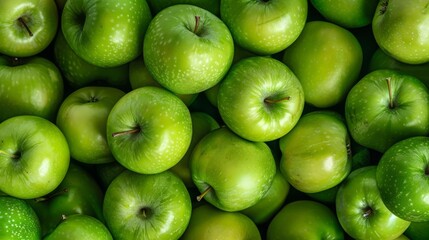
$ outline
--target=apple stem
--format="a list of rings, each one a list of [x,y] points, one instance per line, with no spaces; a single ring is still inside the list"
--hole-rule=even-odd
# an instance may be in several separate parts
[[[200,21],[200,16],[195,16],[195,24],[193,32],[196,34],[198,30]]]
[[[204,190],[201,194],[196,197],[197,201],[199,202],[203,199],[205,195],[209,193],[212,189],[212,188],[210,185],[208,188]]]
[[[268,98],[264,99],[264,102],[270,104],[276,103],[288,100],[290,100],[290,96],[288,96],[278,99],[270,99]]]
[[[140,128],[134,128],[136,129],[127,130],[125,131],[112,133],[112,137],[116,137],[124,135],[139,133],[140,132]]]
[[[61,221],[63,221],[67,219],[67,216],[65,214],[61,214],[60,222]]]
[[[394,108],[393,98],[392,94],[391,83],[391,78],[389,77],[387,78],[386,78],[388,90],[389,96],[389,106],[391,109]]]
[[[368,207],[364,209],[363,217],[366,218],[370,217],[371,216],[373,212],[372,208]]]
[[[34,36],[33,35],[32,31],[31,31],[23,18],[24,17],[19,17],[18,20],[24,27],[27,31],[30,37]]]
[[[69,191],[67,190],[69,189],[65,188],[60,191],[54,193],[48,196],[44,197],[40,197],[35,199],[36,202],[41,202],[46,201],[52,198],[63,194]]]
[[[2,155],[6,157],[8,157],[13,159],[17,159],[21,156],[18,154],[11,154],[5,151],[1,150],[0,151],[0,155]]]

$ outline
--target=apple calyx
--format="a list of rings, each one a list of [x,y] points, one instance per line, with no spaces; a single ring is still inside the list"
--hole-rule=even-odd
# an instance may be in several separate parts
[[[139,128],[140,127],[136,128],[124,131],[118,132],[116,132],[112,133],[112,137],[116,137],[130,134],[134,134],[139,133],[141,129]]]
[[[383,0],[380,4],[381,8],[380,6],[380,14],[384,14],[386,12],[388,5],[389,0]]]
[[[285,101],[290,100],[291,97],[289,96],[287,96],[282,98],[276,99],[266,98],[264,99],[264,103],[271,104],[273,104]]]
[[[20,24],[25,28],[31,38],[33,35],[33,34],[26,22],[29,20],[24,16],[22,16],[17,19]]]
[[[196,197],[197,201],[200,202],[205,196],[205,195],[211,191],[212,191],[212,187],[210,186],[204,190],[201,194]]]
[[[88,103],[91,103],[98,102],[98,98],[94,96],[91,96],[88,101]]]
[[[36,197],[35,202],[42,202],[47,201],[57,196],[64,194],[68,192],[68,189],[66,188],[62,189],[61,190],[46,196],[37,198]]]
[[[140,208],[137,215],[142,219],[145,220],[149,218],[153,215],[153,211],[148,207],[143,207],[141,208]]]
[[[367,219],[371,216],[373,215],[373,209],[369,206],[368,206],[363,209],[363,213],[362,216],[366,219]]]
[[[393,99],[391,85],[391,78],[389,77],[387,78],[386,79],[388,89],[389,97],[389,108],[391,109],[395,108],[395,105]]]

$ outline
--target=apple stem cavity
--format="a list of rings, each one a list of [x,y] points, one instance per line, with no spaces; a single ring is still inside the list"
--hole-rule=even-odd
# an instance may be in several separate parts
[[[66,188],[62,189],[61,190],[49,195],[44,197],[40,197],[35,199],[36,202],[41,202],[49,200],[57,196],[59,196],[68,192],[68,189]]]
[[[365,208],[362,216],[366,219],[370,217],[373,213],[373,209],[372,208],[368,206],[368,207]]]
[[[204,190],[201,194],[196,197],[197,201],[200,202],[205,196],[207,194],[212,190],[212,188],[210,185],[208,188]]]
[[[20,154],[12,154],[2,150],[0,150],[0,155],[13,159],[18,159],[20,158]]]
[[[152,210],[150,208],[146,207],[143,207],[139,209],[138,216],[143,219],[145,219],[149,218],[152,214]]]
[[[274,99],[266,98],[264,99],[264,103],[271,104],[279,103],[280,102],[290,100],[290,96],[288,96],[278,99]]]
[[[388,0],[383,0],[380,4],[381,8],[380,6],[380,13],[381,15],[385,13],[387,9],[388,5],[389,0],[388,2]]]
[[[200,16],[195,16],[195,24],[193,32],[196,34],[197,34],[199,26],[200,20]]]
[[[24,26],[24,27],[28,33],[31,38],[33,35],[32,31],[30,29],[26,23],[24,18],[23,17],[19,17],[18,20],[21,25]]]
[[[116,137],[130,134],[135,134],[140,132],[140,128],[136,128],[128,130],[125,131],[112,133],[112,137]]]
[[[394,105],[392,93],[391,84],[391,78],[390,77],[386,78],[386,80],[388,89],[389,97],[389,105],[390,109],[393,109],[395,106]]]

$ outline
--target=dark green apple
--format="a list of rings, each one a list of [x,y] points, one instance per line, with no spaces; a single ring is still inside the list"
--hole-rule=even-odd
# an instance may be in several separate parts
[[[342,182],[337,193],[335,206],[338,219],[344,230],[354,239],[395,239],[405,232],[410,224],[410,222],[400,218],[394,214],[387,208],[382,199],[377,185],[376,176],[377,167],[374,165],[356,169]]]
[[[348,93],[345,103],[345,116],[348,128],[352,137],[358,144],[380,152],[384,152],[395,143],[401,140],[409,137],[429,134],[429,90],[419,79],[405,73],[387,69],[379,69],[366,74]]]
[[[95,177],[96,177],[101,188],[105,191],[110,184],[113,180],[115,178],[126,169],[126,168],[116,161],[105,163],[100,164],[96,164],[94,167],[94,171]]]
[[[220,85],[217,97],[219,113],[227,126],[238,135],[247,140],[265,142],[277,139],[288,133],[295,125],[298,121],[303,111],[305,100],[304,92],[300,82],[293,72],[282,62],[273,58],[257,56],[243,59],[234,64],[228,73],[222,81]]]
[[[405,220],[413,222],[422,222],[429,221],[429,153],[428,149],[429,145],[429,137],[425,136],[415,136],[399,141],[389,148],[382,156],[377,166],[376,178],[381,197],[387,208],[395,215]]]
[[[344,100],[348,92],[358,79],[363,61],[363,54],[361,46],[356,37],[348,30],[335,24],[325,21],[309,21],[306,25],[296,41],[284,51],[282,60],[295,74],[301,82],[304,92],[306,103],[314,106],[320,108],[332,107]]]
[[[192,207],[190,196],[182,180],[174,174],[169,171],[165,171],[157,174],[141,174],[126,170],[112,181],[105,194],[103,209],[106,223],[112,234],[115,239],[150,239],[165,240],[178,239],[184,232],[187,227],[191,217]]]
[[[59,106],[63,100],[64,90],[63,80],[60,72],[56,65],[48,59],[39,56],[19,59],[0,55],[0,110],[0,122],[13,116],[22,115],[26,114],[39,116],[50,120],[54,120]]]
[[[405,236],[409,237],[409,239],[416,240],[424,240],[429,239],[429,231],[427,231],[429,228],[429,221],[424,221],[426,222],[411,222],[410,226],[408,227],[404,233]]]
[[[56,35],[59,23],[58,11],[54,0],[2,0],[0,3],[0,53],[3,54],[14,57],[26,57],[33,56],[38,54],[47,48]]]
[[[224,77],[231,65],[234,53],[234,41],[228,28],[221,19],[207,10],[193,5],[185,4],[177,4],[164,9],[155,16],[149,25],[144,40],[144,44],[143,55],[146,66],[154,79],[164,87],[177,94],[192,94],[204,91],[215,85]]]

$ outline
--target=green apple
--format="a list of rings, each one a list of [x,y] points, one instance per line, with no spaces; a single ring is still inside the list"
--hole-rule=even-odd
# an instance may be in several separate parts
[[[395,215],[405,220],[413,222],[422,222],[429,221],[429,203],[428,199],[429,195],[429,153],[428,149],[429,145],[429,137],[425,136],[415,136],[399,141],[389,148],[382,156],[377,166],[376,178],[381,197],[387,208]]]
[[[106,226],[98,219],[88,215],[80,214],[74,214],[72,215],[63,215],[61,221],[58,225],[53,232],[43,238],[43,240],[67,240],[86,239],[109,240],[114,240],[110,232]]]
[[[229,28],[233,37],[235,42],[243,48],[260,55],[268,55],[280,52],[292,44],[298,37],[303,29],[306,22],[308,7],[307,0],[291,0],[287,1],[277,0],[263,0],[259,1],[249,0],[240,1],[230,0],[222,0],[220,4],[220,12],[221,18]]]
[[[27,57],[36,55],[46,49],[52,41],[56,35],[59,23],[58,11],[54,0],[2,0],[0,3],[0,27],[0,53],[14,57]]]
[[[373,54],[370,59],[369,66],[369,71],[372,71],[380,69],[390,69],[400,71],[416,77],[424,83],[429,88],[429,62],[420,64],[409,64],[401,62],[392,57],[388,55],[379,47]]]
[[[418,79],[405,73],[387,69],[379,69],[371,72],[365,75],[348,93],[345,103],[345,116],[350,133],[352,137],[358,144],[380,152],[384,152],[391,146],[398,141],[412,136],[425,135],[429,134],[429,89]]]
[[[148,3],[152,12],[152,13],[156,14],[165,8],[166,8],[173,5],[180,4],[189,4],[197,6],[205,9],[218,16],[220,15],[220,0],[147,0]]]
[[[201,193],[197,199],[204,199],[219,209],[227,211],[239,211],[249,207],[257,203],[268,191],[273,181],[276,171],[276,164],[270,149],[266,143],[262,142],[251,142],[240,137],[226,127],[221,127],[210,132],[201,139],[194,148],[190,159],[192,180]]]
[[[64,90],[64,86],[61,74],[55,64],[46,58],[36,56],[34,57],[19,59],[0,55],[0,110],[0,122],[8,118],[19,115],[36,115],[50,120],[54,120],[59,106],[63,100]]]
[[[9,196],[0,196],[0,239],[9,240],[20,240],[24,239],[29,240],[39,240],[42,236],[41,232],[40,221],[38,217],[35,212],[27,202],[21,199]]]
[[[319,108],[325,108],[334,106],[344,100],[348,92],[358,79],[363,61],[363,54],[361,46],[356,37],[348,30],[335,24],[325,21],[309,21],[306,25],[296,41],[284,51],[282,61],[293,71],[300,81],[304,90],[305,102]]]
[[[109,147],[107,142],[106,129],[107,119],[110,112],[113,107],[120,98],[126,93],[116,88],[108,87],[97,87],[83,87],[76,90],[67,96],[63,101],[57,113],[56,124],[63,133],[67,140],[72,158],[77,161],[89,164],[97,164],[115,161]]]
[[[278,170],[269,189],[260,201],[250,207],[240,211],[247,216],[252,219],[252,221],[259,225],[266,223],[282,208],[289,193],[290,185],[286,180],[282,173]]]
[[[217,95],[219,113],[227,126],[238,135],[247,140],[265,142],[277,139],[288,133],[295,125],[298,121],[302,113],[304,106],[304,92],[300,82],[293,72],[284,64],[280,61],[273,58],[258,56],[243,59],[233,65],[221,84]]]
[[[109,86],[119,88],[123,90],[130,90],[130,85],[128,73],[128,63],[115,67],[100,67],[87,62],[77,55],[70,47],[61,31],[59,31],[53,43],[53,50],[55,62],[63,75],[68,87],[74,90],[86,86],[100,85],[101,86]]]
[[[146,86],[134,90],[127,93],[120,99],[116,103],[111,110],[107,119],[107,143],[115,159],[126,168],[139,173],[158,173],[167,170],[179,162],[185,154],[190,144],[192,136],[192,122],[189,109],[176,95],[162,88],[150,86]]]
[[[62,215],[83,214],[97,218],[99,220],[104,222],[102,208],[104,193],[91,173],[82,167],[72,162],[71,162],[66,175],[60,185],[55,190],[44,196],[37,198],[28,200],[28,202],[36,212],[41,222],[42,235],[45,236],[55,230],[55,229],[61,221]]]
[[[227,212],[219,209],[209,204],[204,204],[193,209],[191,218],[188,226],[182,237],[179,239],[186,240],[193,240],[197,239],[212,240],[220,239],[231,240],[237,240],[241,239],[252,240],[261,240],[261,234],[256,224],[247,216],[239,212]]]
[[[339,240],[344,239],[344,233],[334,213],[330,208],[323,204],[315,201],[307,200],[298,200],[286,204],[274,217],[269,223],[267,231],[267,240],[299,239],[337,239]]]
[[[373,35],[379,47],[389,55],[399,61],[410,64],[421,64],[429,61],[429,38],[427,26],[429,23],[429,15],[427,12],[428,4],[428,0],[417,0],[410,4],[406,1],[398,0],[379,0],[372,22]]]
[[[344,230],[354,239],[394,239],[404,233],[410,224],[410,222],[402,219],[391,212],[385,205],[381,197],[380,191],[377,186],[376,175],[377,167],[373,165],[359,168],[351,172],[349,176],[342,182],[337,193],[335,206],[338,219]]]
[[[155,239],[159,240],[168,239],[178,239],[183,233],[187,227],[191,217],[192,207],[190,196],[182,180],[174,174],[169,171],[165,171],[157,174],[141,174],[126,170],[112,181],[105,194],[103,209],[106,223],[112,234],[115,239]]]
[[[54,190],[63,180],[67,172],[70,161],[70,157],[68,145],[64,136],[57,126],[51,122],[41,117],[28,115],[22,115],[20,116],[12,117],[0,123],[0,190],[9,195],[24,199],[29,199],[43,196]]]
[[[210,132],[220,127],[218,122],[210,115],[204,112],[191,112],[192,128],[192,137],[190,145],[186,153],[183,157],[177,164],[170,168],[171,171],[176,174],[180,177],[187,187],[194,187],[194,183],[193,183],[191,175],[190,162],[192,152],[196,144],[206,135]]]
[[[146,0],[68,0],[64,7],[61,18],[61,28],[67,42],[76,54],[86,61],[94,65],[102,67],[113,67],[122,65],[134,59],[142,53],[142,49],[144,36],[152,16]]]
[[[429,231],[427,231],[429,228],[429,221],[424,221],[426,222],[411,222],[409,227],[408,227],[404,233],[405,236],[409,237],[409,239],[416,240],[424,240],[429,239]]]
[[[296,189],[305,193],[314,193],[326,190],[332,188],[344,180],[351,171],[351,157],[350,140],[346,124],[341,115],[332,111],[321,110],[309,112],[302,116],[294,128],[279,140],[279,144],[282,155],[279,167],[289,183]]]
[[[335,1],[325,0],[311,0],[311,4],[319,11],[321,15],[329,21],[346,28],[358,28],[367,26],[371,24],[378,2],[377,0],[339,0]]]
[[[175,93],[180,94],[192,94],[204,91],[217,84],[224,76],[231,66],[234,53],[234,43],[230,31],[223,21],[209,11],[199,7],[187,4],[177,4],[164,9],[156,15],[150,23],[145,36],[143,54],[145,64],[154,79],[166,88]]]

